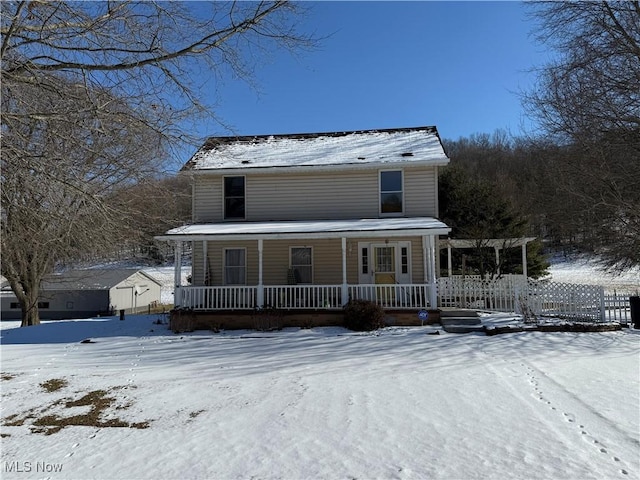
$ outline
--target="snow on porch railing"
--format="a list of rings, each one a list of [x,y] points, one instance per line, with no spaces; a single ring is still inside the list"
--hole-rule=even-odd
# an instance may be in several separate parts
[[[285,286],[264,286],[264,305],[281,309],[331,309],[342,308],[342,285],[287,285]]]
[[[348,289],[350,299],[357,299],[370,300],[380,304],[383,308],[396,309],[419,309],[429,307],[429,285],[425,284],[370,284],[368,285],[351,285]]]
[[[179,294],[181,303],[179,303],[180,307],[196,310],[229,310],[252,309],[256,307],[257,287],[253,286],[218,286],[214,287],[202,286],[189,286],[176,289]]]

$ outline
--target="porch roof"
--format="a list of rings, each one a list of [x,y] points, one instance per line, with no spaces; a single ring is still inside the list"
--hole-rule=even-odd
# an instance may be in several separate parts
[[[166,241],[238,240],[265,239],[303,239],[326,238],[391,237],[431,235],[447,235],[451,230],[446,224],[432,217],[396,217],[392,218],[333,220],[247,222],[231,222],[187,225],[169,230],[165,235],[157,236],[156,239]]]
[[[516,238],[484,239],[448,239],[440,241],[440,249],[449,247],[456,248],[464,248],[489,247],[502,249],[509,248],[520,247],[536,240],[536,237],[520,237]]]

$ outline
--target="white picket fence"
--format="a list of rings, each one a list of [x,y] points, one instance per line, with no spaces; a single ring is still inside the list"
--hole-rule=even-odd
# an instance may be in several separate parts
[[[514,312],[536,317],[543,316],[582,321],[599,322],[613,321],[626,323],[631,321],[629,295],[619,294],[605,294],[604,288],[600,286],[537,281],[516,276],[490,280],[486,280],[476,277],[442,277],[438,279],[438,298],[440,307],[450,307],[483,309],[495,311]]]
[[[631,323],[631,315],[630,296],[633,295],[638,296],[638,292],[632,293],[622,293],[614,291],[614,294],[604,294],[604,307],[608,321],[613,321],[623,323]]]

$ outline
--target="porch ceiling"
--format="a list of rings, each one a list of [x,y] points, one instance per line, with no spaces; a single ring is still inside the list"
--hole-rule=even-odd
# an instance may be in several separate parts
[[[154,237],[159,240],[168,241],[236,240],[268,239],[337,238],[388,237],[434,235],[447,235],[451,230],[446,224],[432,217],[395,217],[391,218],[334,220],[291,221],[246,222],[231,222],[189,225],[172,229],[164,235]]]

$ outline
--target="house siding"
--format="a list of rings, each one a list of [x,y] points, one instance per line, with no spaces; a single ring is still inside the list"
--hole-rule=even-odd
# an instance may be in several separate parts
[[[337,172],[258,174],[247,173],[246,178],[246,221],[346,219],[355,218],[379,218],[379,169]],[[409,216],[437,216],[436,167],[422,167],[416,168],[404,167],[404,215]],[[203,174],[194,176],[194,198],[193,221],[197,223],[223,221],[222,190],[222,175]]]
[[[341,238],[336,239],[298,240],[264,240],[263,245],[263,285],[286,285],[288,278],[290,247],[311,247],[313,258],[313,283],[317,285],[336,285],[342,283],[342,255]],[[246,248],[247,270],[247,285],[258,285],[258,241],[252,240],[227,242],[207,241],[207,248],[210,285],[223,285],[223,252],[225,248]],[[422,283],[424,279],[422,237],[394,237],[389,239],[392,242],[411,242],[411,283]],[[358,265],[358,242],[380,243],[385,241],[378,238],[347,239],[347,283],[352,284],[359,284]],[[196,242],[194,250],[193,273],[193,285],[203,285],[205,276],[202,252],[202,242]]]

